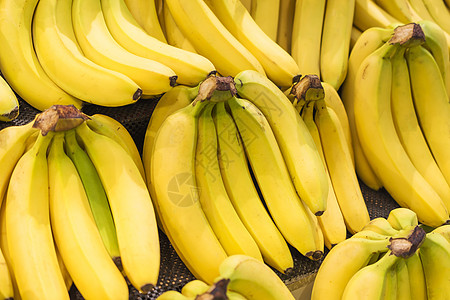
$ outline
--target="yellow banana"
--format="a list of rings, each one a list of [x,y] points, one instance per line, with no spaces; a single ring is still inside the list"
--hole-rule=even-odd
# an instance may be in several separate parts
[[[362,31],[353,25],[352,28],[351,33],[350,48],[350,52],[353,48],[353,47],[360,36],[361,36],[362,32]]]
[[[294,13],[295,4],[296,0],[280,0],[280,4],[278,22],[277,36],[276,41],[286,52],[291,53],[291,41],[293,25]]]
[[[14,299],[14,290],[10,272],[9,269],[10,267],[7,262],[3,253],[3,250],[0,250],[0,295],[1,299],[4,299],[9,300]]]
[[[412,299],[411,288],[411,282],[410,282],[408,269],[406,264],[406,260],[402,259],[400,259],[397,264],[394,273],[395,273],[397,278],[396,279],[397,284],[396,289],[396,295],[398,300],[408,300]]]
[[[355,0],[354,25],[363,31],[367,30],[372,27],[379,27],[384,28],[390,25],[396,23],[402,23],[379,6],[372,0]]]
[[[252,0],[251,3],[251,16],[255,21],[258,26],[264,31],[264,33],[274,41],[276,41],[277,36],[279,12],[280,10],[280,0],[265,1],[263,0]]]
[[[450,12],[446,5],[445,5],[444,1],[437,0],[423,0],[423,2],[427,9],[429,13],[432,17],[434,22],[438,24],[441,28],[449,34],[450,34]]]
[[[252,0],[240,0],[243,5],[244,5],[248,12],[251,12],[251,7],[252,3],[251,5]]]
[[[423,300],[427,299],[426,285],[425,281],[426,281],[424,273],[423,268],[419,255],[418,250],[415,254],[405,260],[407,266],[409,278],[410,283],[411,295],[414,295],[414,299]]]
[[[208,284],[202,281],[197,279],[198,280],[192,280],[187,283],[182,287],[181,292],[184,296],[189,297],[195,297],[204,293],[207,292],[210,287]]]
[[[450,242],[450,225],[442,225],[444,226],[440,226],[434,229],[433,228],[433,233],[434,232],[438,233],[442,235]]]
[[[403,23],[408,23],[414,19],[412,8],[407,0],[375,0],[375,2],[387,12],[398,20]]]
[[[378,217],[374,219],[373,219],[367,224],[364,227],[362,231],[367,231],[367,230],[371,231],[387,236],[393,236],[397,234],[398,230],[393,228],[390,222],[386,219],[382,217]]]
[[[3,77],[0,77],[0,121],[11,121],[18,117],[19,113],[19,103],[17,98],[13,91],[9,85],[4,79]]]

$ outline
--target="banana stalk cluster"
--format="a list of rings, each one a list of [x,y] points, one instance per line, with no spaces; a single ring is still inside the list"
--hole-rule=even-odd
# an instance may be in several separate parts
[[[450,225],[445,225],[435,228],[429,228],[418,225],[417,216],[413,211],[405,208],[399,208],[391,211],[387,219],[381,217],[373,219],[364,229],[338,245],[329,252],[319,269],[314,284],[311,299],[445,299],[450,292],[448,282],[450,278]]]
[[[86,116],[73,106],[52,106],[26,125],[8,127],[0,132],[0,160],[3,166],[0,172],[0,196],[1,202],[0,221],[1,234],[0,295],[5,299],[69,299],[68,290],[73,282],[85,299],[128,299],[129,294],[127,280],[140,292],[149,292],[157,283],[160,265],[159,238],[154,210],[145,182],[145,174],[140,157],[132,138],[120,123],[104,115]]]

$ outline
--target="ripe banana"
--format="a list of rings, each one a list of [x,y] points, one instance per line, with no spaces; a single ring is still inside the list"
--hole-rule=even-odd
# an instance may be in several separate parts
[[[320,53],[320,74],[321,80],[330,84],[337,90],[338,90],[345,78],[347,73],[351,31],[354,16],[355,0],[326,0],[325,14],[323,24],[322,37]]]
[[[358,28],[363,31],[367,30],[372,27],[379,27],[384,28],[392,24],[397,24],[402,23],[379,6],[372,0],[355,0],[354,25]]]
[[[258,245],[265,262],[279,271],[284,273],[293,267],[293,258],[285,240],[267,212],[260,198],[255,186],[249,170],[244,148],[240,139],[238,131],[231,116],[226,112],[224,102],[218,102],[214,112],[214,118],[217,135],[220,170],[226,190],[240,218]]]
[[[251,12],[251,7],[252,3],[251,5],[252,0],[240,0],[243,5],[244,5],[248,12]]]
[[[343,84],[341,91],[341,98],[346,110],[350,127],[352,146],[354,154],[355,166],[358,177],[369,187],[374,190],[378,190],[383,186],[373,171],[364,153],[363,153],[357,131],[355,120],[354,106],[355,100],[355,80],[356,74],[363,60],[370,54],[380,47],[390,38],[393,33],[393,29],[386,29],[378,27],[374,27],[364,31],[353,48],[349,58],[349,66],[347,76]]]
[[[143,95],[157,95],[165,92],[171,88],[175,83],[176,75],[173,70],[159,62],[141,57],[133,54],[120,46],[111,35],[106,24],[102,10],[100,0],[93,1],[81,0],[74,0],[72,7],[72,16],[74,32],[81,49],[87,58],[104,67],[122,73],[130,78],[139,85],[142,90]]]
[[[215,15],[204,1],[198,0],[187,1],[181,0],[166,0],[166,3],[177,25],[183,34],[187,37],[199,54],[203,55],[211,61],[222,76],[234,76],[241,71],[246,70],[255,70],[265,75],[264,70],[260,63],[251,52],[242,45],[225,27]]]
[[[263,1],[265,0],[251,0],[251,11],[248,12],[251,13],[251,17],[255,20],[256,24],[262,29],[264,33],[274,41],[276,42],[279,19],[280,4],[281,0]]]
[[[393,236],[397,234],[398,230],[394,229],[391,224],[391,223],[387,221],[388,220],[382,217],[378,217],[378,218],[373,219],[365,226],[364,227],[362,231],[367,231],[367,230],[371,231],[387,236]]]
[[[184,296],[189,297],[195,297],[204,293],[211,287],[206,283],[202,281],[197,279],[198,280],[192,280],[187,283],[182,287],[181,292]]]
[[[77,134],[97,171],[107,195],[115,224],[122,264],[126,275],[134,287],[142,292],[149,292],[156,284],[158,279],[160,259],[159,240],[154,210],[145,182],[130,155],[115,141],[107,137],[96,133],[89,128],[85,122],[76,127]]]
[[[50,223],[48,186],[48,173],[46,152],[53,135],[50,131],[45,137],[40,133],[32,148],[21,157],[13,171],[7,193],[5,212],[7,236],[7,242],[13,265],[14,273],[22,299],[69,299],[65,283],[57,259]]]
[[[19,103],[17,98],[13,91],[9,85],[4,79],[3,77],[0,77],[0,121],[11,121],[18,117],[19,113]]]
[[[402,146],[395,129],[393,121],[390,102],[392,75],[392,68],[390,58],[400,46],[392,40],[387,43],[367,57],[360,66],[355,81],[355,104],[354,108],[355,118],[358,134],[363,150],[378,178],[382,181],[383,185],[395,200],[403,207],[407,207],[416,212],[420,221],[426,224],[432,224],[438,226],[446,222],[448,218],[448,213],[441,199],[426,180],[419,173],[410,160]]]
[[[280,0],[280,4],[279,13],[277,35],[276,42],[287,52],[291,54],[291,40],[292,34],[295,6],[296,0]]]
[[[82,102],[68,94],[56,85],[46,74],[39,62],[33,49],[32,34],[32,19],[38,0],[29,1],[25,0],[9,0],[0,2],[0,43],[3,45],[0,48],[0,67],[2,74],[13,90],[23,99],[32,106],[39,110],[44,110],[55,104],[72,104],[79,108],[82,106]]]
[[[442,235],[450,242],[450,225],[444,225],[439,227],[437,227],[432,231],[438,233]]]
[[[102,8],[105,18],[106,23],[111,34],[120,45],[133,54],[149,59],[157,61],[171,68],[178,76],[177,83],[191,86],[195,86],[201,81],[205,79],[209,73],[215,69],[212,63],[206,58],[200,55],[171,46],[147,34],[137,23],[127,8],[123,0],[107,0],[102,2]],[[153,3],[155,1],[146,1]]]
[[[443,201],[448,211],[450,211],[450,187],[438,166],[430,150],[420,127],[415,111],[407,62],[403,54],[399,53],[392,58],[392,76],[391,99],[391,107],[395,128],[401,143],[403,147],[414,166],[433,188]]]
[[[450,149],[450,115],[450,109],[443,79],[438,66],[431,53],[422,47],[414,47],[409,50],[406,56],[408,64],[415,109],[418,117],[420,126],[433,155],[438,165],[448,184],[450,184],[450,162],[448,159],[448,149]],[[436,227],[442,224],[436,224]]]
[[[11,300],[14,296],[14,290],[8,264],[4,256],[3,251],[0,250],[0,295],[1,299]]]
[[[150,181],[155,194],[154,200],[166,233],[180,256],[193,274],[199,279],[211,284],[219,274],[219,266],[227,255],[213,231],[200,205],[195,176],[195,159],[197,135],[197,123],[198,117],[205,103],[197,103],[194,105],[190,104],[167,117],[161,125],[155,138],[150,157],[151,161],[150,170],[146,169],[147,174],[150,174]]]
[[[325,171],[319,153],[309,132],[299,114],[289,100],[278,87],[264,76],[254,71],[248,70],[240,73],[234,78],[236,84],[236,88],[240,96],[250,101],[257,106],[269,123],[288,169],[292,181],[298,194],[312,212],[316,215],[320,215],[325,211],[328,191],[328,184]]]
[[[65,150],[75,166],[83,184],[92,213],[94,219],[99,232],[106,249],[118,267],[122,269],[116,231],[113,219],[106,194],[96,169],[89,157],[79,145],[76,139],[76,134],[74,130],[70,130],[65,132]]]
[[[361,35],[362,33],[362,31],[358,29],[354,24],[352,27],[351,35],[350,46],[350,51],[352,50],[356,42]]]
[[[174,290],[168,290],[160,295],[157,299],[158,300],[187,300],[192,299],[186,296],[185,296],[179,292]]]
[[[258,108],[248,100],[233,98],[227,101],[242,140],[246,154],[259,187],[272,218],[287,242],[297,249],[303,255],[312,259],[320,259],[323,254],[323,242],[322,233],[317,231],[315,217],[308,213],[308,209],[299,198],[291,180],[282,155],[274,135],[267,120]],[[267,174],[273,175],[268,178]]]
[[[336,197],[328,170],[326,166],[326,163],[320,139],[320,135],[317,127],[314,121],[314,102],[307,102],[303,108],[301,114],[304,121],[313,139],[321,157],[327,176],[329,189],[327,199],[327,208],[323,214],[317,217],[320,226],[323,233],[325,245],[329,249],[346,239],[347,231],[343,216]]]
[[[243,255],[233,255],[224,260],[220,267],[220,278],[224,278],[229,279],[228,289],[237,292],[249,300],[273,300],[280,299],[293,300],[295,299],[287,287],[275,273],[268,266],[254,258]]]
[[[79,48],[73,31],[71,14],[72,0],[59,1],[53,0],[45,0],[38,3],[33,19],[33,42],[39,61],[47,75],[60,87],[68,93],[86,102],[107,106],[121,106],[133,103],[139,99],[142,92],[137,84],[125,75],[100,66],[86,58]]]
[[[136,21],[149,35],[161,41],[162,42],[166,43],[166,39],[163,33],[162,27],[159,21],[155,3],[155,1],[135,0],[124,0],[125,4]]]
[[[298,65],[299,71],[303,75],[314,74],[320,76],[320,70],[321,42],[323,23],[325,12],[326,0],[302,0],[295,2],[295,9],[293,23],[291,42],[291,54]]]
[[[273,40],[269,38],[253,19],[250,14],[245,8],[239,0],[208,0],[205,1],[214,13],[234,37],[256,57],[263,67],[265,72],[269,79],[279,86],[284,87],[291,86],[293,77],[299,74],[298,66],[293,58]],[[278,10],[274,11],[273,9],[263,16],[266,23],[275,19],[272,15],[278,16]],[[278,6],[278,1],[267,1],[264,3],[277,4]]]
[[[412,8],[407,0],[375,0],[375,2],[387,12],[401,22],[405,24],[409,23],[409,22],[413,21],[414,17],[412,10]]]
[[[406,264],[406,260],[402,259],[401,259],[397,262],[396,269],[393,273],[396,274],[396,284],[397,282],[396,291],[396,295],[398,300],[408,300],[412,299],[411,288],[411,284],[410,282],[408,269]]]
[[[168,44],[181,49],[195,53],[197,52],[192,44],[182,32],[176,23],[166,3],[166,0],[162,0],[164,1],[163,9],[164,21],[164,29],[166,33]]]
[[[70,275],[81,294],[88,299],[128,299],[128,287],[121,273],[117,268],[103,244],[102,240],[92,215],[85,189],[75,166],[64,151],[64,133],[57,133],[53,139],[48,158],[50,211],[52,230],[61,257]]]
[[[450,34],[450,12],[446,5],[445,5],[444,1],[434,0],[423,0],[423,2],[427,9],[429,13],[432,17],[434,22],[438,24],[441,28],[449,34]]]
[[[370,220],[369,214],[358,182],[351,156],[343,129],[336,114],[331,108],[327,107],[324,100],[318,100],[316,103],[316,113],[314,119],[320,134],[320,138],[327,166],[335,193],[337,199],[348,230],[353,234],[361,230]]]
[[[407,267],[408,271],[408,275],[410,283],[411,295],[414,295],[414,299],[423,300],[427,299],[426,285],[425,281],[425,277],[422,264],[419,255],[418,251],[410,257],[405,260]]]

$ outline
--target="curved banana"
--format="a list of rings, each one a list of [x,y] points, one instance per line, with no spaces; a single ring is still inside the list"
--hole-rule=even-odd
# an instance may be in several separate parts
[[[438,226],[446,222],[448,218],[448,213],[444,204],[438,195],[426,180],[421,176],[408,157],[395,131],[395,127],[393,122],[390,102],[391,94],[392,68],[391,62],[388,58],[394,54],[400,46],[394,42],[388,42],[366,58],[361,65],[355,79],[355,104],[355,118],[358,134],[363,150],[378,178],[382,181],[385,188],[400,205],[411,209],[418,215],[418,219],[423,223]],[[409,49],[419,48],[417,46]]]
[[[7,233],[7,242],[13,264],[14,273],[22,299],[70,299],[58,262],[50,222],[48,186],[48,173],[46,153],[53,136],[51,132],[44,136],[40,133],[32,148],[21,157],[13,171],[7,193],[5,212]]]
[[[315,217],[310,215],[307,208],[297,194],[291,180],[282,155],[274,135],[267,120],[258,108],[248,100],[233,98],[227,101],[242,140],[245,151],[255,177],[269,211],[275,223],[285,239],[303,255],[312,259],[320,259],[323,254],[323,243],[322,232],[318,232]]]
[[[426,281],[424,273],[423,268],[419,255],[419,250],[410,257],[405,260],[407,266],[410,284],[411,295],[414,295],[414,299],[421,300],[426,300],[427,298],[426,285],[425,281]]]
[[[444,30],[449,34],[450,34],[450,12],[446,5],[445,5],[444,1],[436,0],[423,0],[423,2],[427,9],[429,13],[432,17],[434,22],[436,23]]]
[[[160,23],[158,17],[155,1],[137,0],[123,0],[127,8],[140,27],[144,29],[149,35],[157,39],[162,42],[166,43],[167,42]]]
[[[427,290],[428,299],[440,299],[444,300],[450,293],[450,287],[448,283],[450,276],[450,242],[446,240],[443,236],[438,233],[428,233],[419,251],[420,260],[421,260],[423,268]]]
[[[231,34],[214,14],[205,2],[200,0],[185,1],[183,0],[166,0],[166,3],[177,25],[183,34],[187,37],[199,54],[203,55],[211,61],[222,76],[234,76],[242,70],[255,70],[265,75],[264,70],[260,63],[251,52],[247,49]]]
[[[195,158],[197,135],[197,121],[204,104],[198,103],[179,110],[167,117],[160,127],[154,141],[150,156],[151,161],[150,170],[146,169],[147,174],[150,174],[150,181],[155,194],[154,201],[166,233],[180,256],[193,274],[199,279],[211,284],[219,274],[219,266],[227,255],[213,231],[201,207],[195,176]],[[188,232],[184,228],[189,228]]]
[[[200,202],[203,210],[214,232],[228,255],[241,254],[247,255],[253,257],[262,261],[262,256],[256,243],[240,219],[229,197],[222,179],[217,153],[218,151],[216,130],[212,116],[212,110],[214,107],[215,103],[209,103],[200,114],[198,122],[198,133],[195,160],[195,173]]]
[[[86,194],[95,222],[104,244],[108,252],[118,267],[122,270],[119,248],[117,240],[117,236],[113,219],[106,194],[96,170],[92,162],[89,157],[79,145],[76,139],[76,134],[74,130],[70,130],[65,133],[65,150],[75,166],[79,175],[85,190]]]
[[[102,10],[104,14],[106,23],[111,34],[120,45],[130,52],[142,57],[157,61],[171,68],[178,76],[177,83],[192,86],[196,85],[207,77],[209,73],[215,70],[214,65],[206,58],[200,55],[168,45],[147,34],[137,23],[127,8],[123,0],[107,0],[102,2]],[[155,1],[145,1],[153,3]]]
[[[104,67],[121,73],[127,76],[137,83],[142,90],[143,95],[157,95],[168,91],[174,84],[176,79],[176,75],[173,70],[159,62],[141,57],[131,53],[119,45],[111,35],[106,24],[102,10],[100,0],[93,1],[83,0],[74,0],[72,7],[72,16],[74,32],[80,47],[87,58]]]
[[[280,0],[279,14],[277,31],[277,35],[276,42],[287,52],[291,54],[291,40],[293,27],[293,23],[295,7],[295,0]]]
[[[299,71],[302,75],[316,74],[320,77],[320,69],[321,43],[323,23],[325,12],[326,0],[302,0],[300,1],[295,1],[295,5],[291,41],[291,54],[298,65]]]
[[[360,188],[350,153],[348,150],[348,144],[343,129],[335,112],[327,106],[324,100],[318,100],[315,105],[316,109],[316,113],[314,119],[320,134],[320,138],[326,163],[338,203],[345,221],[347,228],[352,234],[361,230],[370,220],[369,214]]]
[[[338,91],[345,78],[347,73],[351,31],[354,16],[355,0],[327,0],[323,24],[322,37],[320,52],[320,76],[321,80],[330,84]]]
[[[52,229],[56,244],[66,267],[70,275],[81,294],[88,299],[128,299],[128,286],[121,273],[117,268],[105,247],[94,220],[85,190],[76,168],[69,157],[64,153],[64,133],[57,133],[53,139],[48,158],[50,212]]]
[[[149,292],[156,284],[158,279],[160,259],[159,239],[154,210],[146,184],[130,155],[115,141],[105,136],[96,133],[89,128],[85,122],[76,127],[77,134],[97,171],[107,195],[115,224],[122,264],[126,275],[134,287],[142,292]]]
[[[392,24],[402,23],[394,17],[388,13],[372,0],[355,0],[354,23],[356,27],[363,31],[367,30],[372,27],[379,27],[384,28]]]
[[[251,0],[251,9],[249,12],[257,25],[261,28],[264,33],[274,41],[276,41],[278,28],[280,7],[281,0],[263,1],[265,0]]]
[[[293,258],[285,240],[266,210],[257,191],[249,170],[244,148],[240,139],[239,134],[232,118],[226,111],[224,102],[218,102],[214,112],[214,119],[217,133],[218,147],[220,170],[226,190],[240,218],[258,245],[265,262],[279,271],[284,273],[293,267]]]
[[[325,159],[318,129],[314,121],[314,102],[307,102],[303,108],[301,114],[304,121],[310,133],[313,138],[320,155],[326,171],[329,188],[327,202],[327,208],[323,214],[317,217],[320,226],[323,233],[325,244],[329,250],[335,245],[346,239],[347,234],[347,230],[343,216],[336,197],[328,170],[326,166],[326,161]]]
[[[220,278],[230,279],[228,286],[229,290],[237,292],[249,300],[274,300],[278,299],[293,300],[295,299],[287,287],[275,273],[268,266],[254,258],[243,255],[233,255],[224,260],[220,267]]]
[[[347,76],[341,89],[341,98],[347,113],[351,134],[352,147],[354,152],[355,168],[359,178],[369,187],[374,190],[378,190],[383,186],[373,171],[361,147],[357,132],[355,121],[354,105],[355,101],[355,82],[356,74],[362,62],[366,57],[384,44],[390,37],[393,33],[393,29],[386,29],[378,27],[374,27],[364,31],[351,51],[349,59]]]
[[[61,1],[51,0],[43,0],[38,3],[33,19],[33,42],[39,61],[47,74],[56,84],[68,93],[86,102],[104,106],[121,106],[133,103],[139,99],[142,92],[137,84],[125,75],[100,66],[86,58],[79,48],[74,33],[72,25],[72,0]]]
[[[408,50],[406,57],[408,64],[415,109],[418,117],[420,126],[433,155],[438,165],[448,184],[450,185],[450,162],[448,159],[448,149],[450,149],[450,110],[445,85],[437,64],[431,53],[422,47],[415,47]]]
[[[112,117],[102,114],[95,114],[90,116],[86,123],[91,129],[97,133],[101,134],[110,138],[114,140],[125,149],[132,158],[139,170],[139,171],[145,180],[145,173],[141,157],[133,138],[127,129],[118,121]]]
[[[415,111],[407,62],[403,54],[399,53],[392,58],[392,76],[391,99],[391,107],[395,128],[401,143],[403,147],[414,166],[433,188],[443,201],[448,211],[450,211],[450,187],[438,166],[430,150],[421,128]]]
[[[9,85],[4,79],[3,77],[0,77],[0,121],[11,121],[18,117],[19,113],[19,103],[17,98],[13,91]]]
[[[234,79],[236,84],[236,88],[240,96],[250,101],[257,106],[269,123],[288,169],[292,181],[299,196],[314,214],[319,215],[325,211],[328,191],[328,184],[324,167],[316,147],[314,141],[299,114],[289,100],[277,86],[264,76],[254,71],[249,70],[239,73]]]
[[[23,99],[32,106],[41,111],[46,109],[55,104],[60,104],[67,105],[72,104],[79,108],[82,106],[82,102],[65,92],[54,83],[46,74],[39,62],[33,49],[32,34],[32,19],[38,0],[29,1],[27,0],[9,0],[0,2],[0,43],[3,45],[0,48],[0,69],[4,77],[14,91]]]
[[[164,1],[163,9],[164,21],[164,31],[165,29],[168,44],[181,49],[195,53],[198,53],[192,44],[184,34],[183,34],[173,18],[173,17],[166,3],[166,0],[162,0]]]
[[[206,2],[218,18],[238,41],[252,53],[261,64],[268,78],[277,85],[283,87],[289,87],[292,83],[293,77],[299,74],[299,69],[294,59],[272,39],[268,37],[251,16],[239,0],[207,0]],[[273,9],[267,13],[270,15],[265,14],[265,23],[277,18],[272,17],[278,15],[278,10],[274,11]],[[278,1],[264,1],[272,5],[278,3]]]

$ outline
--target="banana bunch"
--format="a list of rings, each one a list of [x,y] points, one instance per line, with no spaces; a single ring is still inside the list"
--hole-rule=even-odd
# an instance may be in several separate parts
[[[197,299],[195,300],[208,299],[253,300],[271,300],[282,299],[289,300],[294,298],[288,288],[274,272],[268,266],[256,259],[245,255],[232,255],[225,259],[220,266],[220,274],[215,280],[214,284],[210,285],[200,280],[194,280],[189,282],[182,287],[181,292],[173,291],[168,291],[164,293],[157,298],[158,300]]]
[[[19,299],[69,299],[68,290],[73,282],[85,299],[128,299],[129,292],[127,281],[143,294],[149,292],[157,283],[160,265],[159,238],[154,210],[145,182],[145,174],[140,157],[132,138],[123,126],[112,118],[102,115],[86,116],[73,106],[53,106],[36,116],[35,120],[25,125],[8,127],[0,131],[0,161],[3,165],[0,174],[1,223],[0,257],[6,264],[1,264],[0,277],[0,294]],[[6,266],[10,275],[6,276]]]
[[[139,23],[143,18],[135,19],[136,7],[140,7],[139,3],[133,5],[124,0],[92,1],[65,0],[21,1],[9,0],[1,2],[0,9],[1,32],[0,37],[0,69],[7,82],[20,97],[39,110],[44,110],[53,105],[75,105],[78,109],[85,103],[91,103],[103,106],[122,106],[133,103],[139,99],[157,96],[169,90],[177,83],[195,86],[216,68],[208,59],[200,55],[174,47],[159,39],[154,31],[163,32],[159,23],[151,25]],[[1,102],[5,104],[0,113],[5,116],[17,109],[12,100],[4,98]],[[151,7],[143,11],[149,15],[156,10]]]
[[[387,29],[373,28],[364,32],[353,48],[350,58],[350,71],[342,90],[342,99],[347,110],[351,132],[357,173],[368,186],[374,189],[385,188],[400,206],[409,208],[417,214],[420,222],[435,227],[442,225],[448,220],[450,208],[450,178],[448,159],[443,159],[444,155],[448,157],[450,146],[449,126],[450,110],[446,85],[444,80],[448,63],[448,51],[441,30],[428,21],[421,22]],[[445,61],[446,65],[437,63]]]
[[[280,89],[262,74],[249,70],[238,74],[235,78],[212,75],[196,87],[177,86],[162,96],[151,117],[146,132],[143,150],[143,161],[149,190],[157,213],[158,223],[183,261],[195,277],[211,285],[219,274],[219,266],[229,256],[237,254],[246,255],[264,262],[284,274],[294,266],[288,243],[306,257],[317,261],[323,256],[324,246],[323,234],[316,216],[323,214],[327,207],[328,182],[320,155],[309,132],[300,116]]]
[[[320,267],[315,280],[311,299],[444,299],[449,295],[450,263],[450,225],[445,225],[432,229],[427,233],[418,222],[417,215],[411,210],[404,208],[399,208],[391,211],[386,219],[381,217],[371,220],[364,229],[332,249],[326,257]]]

